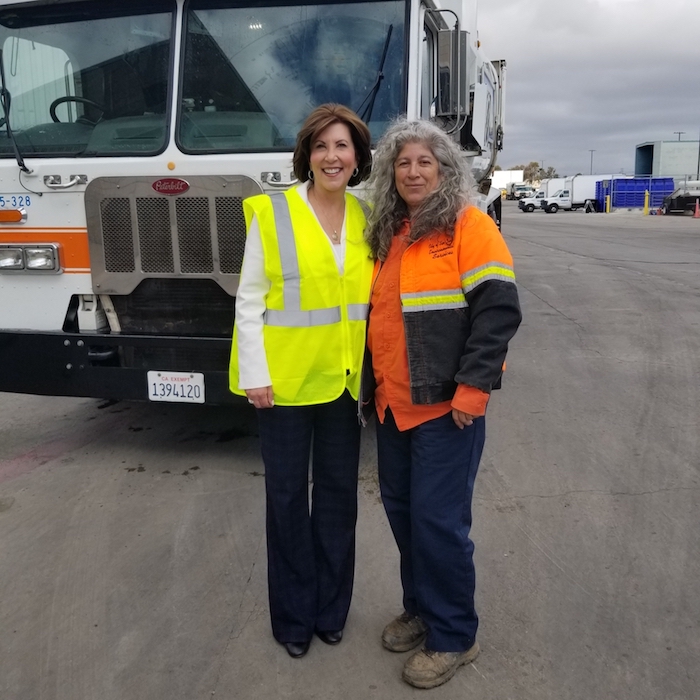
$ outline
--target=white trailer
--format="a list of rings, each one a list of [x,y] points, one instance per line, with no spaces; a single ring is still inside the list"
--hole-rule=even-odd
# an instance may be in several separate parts
[[[540,207],[548,213],[554,213],[560,210],[572,211],[583,209],[587,212],[596,212],[602,204],[596,201],[596,185],[598,181],[628,177],[623,175],[605,174],[603,175],[579,175],[565,179],[563,187],[550,196],[543,198],[540,203]]]
[[[566,178],[561,178],[553,178],[547,179],[542,181],[539,190],[544,192],[544,197],[548,197],[552,196],[556,192],[564,187],[566,182]]]
[[[523,179],[524,171],[522,170],[510,170],[506,171],[500,170],[496,170],[492,176],[492,183],[493,187],[503,190],[506,190],[509,184],[513,182],[523,183]]]
[[[236,294],[245,239],[242,199],[258,193],[278,191],[293,185],[292,152],[300,125],[314,107],[327,101],[350,105],[367,123],[375,143],[396,115],[433,119],[460,144],[478,182],[491,174],[501,145],[505,62],[486,60],[463,0],[151,0],[0,0],[0,391],[53,395],[198,403],[225,403],[237,400],[228,390],[228,364]],[[494,195],[484,183],[484,204]]]

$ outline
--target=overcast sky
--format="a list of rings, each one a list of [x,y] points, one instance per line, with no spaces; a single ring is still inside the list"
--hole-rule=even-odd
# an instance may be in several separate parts
[[[535,161],[555,167],[560,175],[589,174],[593,148],[593,173],[634,173],[635,145],[649,141],[678,140],[677,131],[684,131],[680,138],[697,142],[700,137],[700,0],[478,0],[478,26],[482,47],[490,60],[504,58],[507,62],[505,145],[497,161],[503,169]]]

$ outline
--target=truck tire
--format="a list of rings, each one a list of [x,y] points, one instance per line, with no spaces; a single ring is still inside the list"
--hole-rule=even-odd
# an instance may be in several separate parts
[[[534,211],[535,208],[533,204],[529,204],[525,206],[525,211],[529,213],[535,212]]]
[[[555,213],[559,210],[559,206],[555,203],[549,205],[547,209],[546,208],[547,213]]]

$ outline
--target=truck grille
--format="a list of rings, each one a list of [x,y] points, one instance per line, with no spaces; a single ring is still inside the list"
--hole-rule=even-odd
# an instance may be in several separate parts
[[[183,194],[169,195],[156,192],[151,185],[159,178],[145,177],[123,178],[98,178],[91,182],[86,190],[86,209],[93,281],[96,293],[122,295],[129,294],[145,279],[163,278],[182,279],[212,279],[230,295],[234,295],[237,288],[245,242],[245,222],[242,204],[243,198],[263,192],[256,181],[244,176],[196,176],[185,179],[189,187]]]
[[[234,319],[234,301],[227,293],[211,280],[203,279],[166,279],[145,279],[130,295],[111,295],[111,299],[122,333],[132,335],[143,335],[221,338],[231,339]],[[164,346],[123,347],[120,352],[120,364],[126,367],[180,371],[227,371],[230,351],[230,344],[224,348],[203,342],[199,348],[184,348]]]

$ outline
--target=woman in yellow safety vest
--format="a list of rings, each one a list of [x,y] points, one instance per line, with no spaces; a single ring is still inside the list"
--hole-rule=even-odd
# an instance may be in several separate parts
[[[357,185],[369,175],[371,162],[370,131],[354,112],[338,104],[324,104],[309,114],[298,135],[293,158],[294,175],[302,184],[281,194],[256,196],[243,201],[248,233],[236,304],[236,317],[230,367],[230,390],[246,397],[257,409],[262,456],[265,467],[269,602],[273,635],[294,659],[305,656],[314,633],[327,644],[340,643],[353,591],[360,430],[357,409],[373,263],[364,236],[367,206],[345,191],[348,185]],[[308,473],[311,454],[313,491],[309,509]]]

